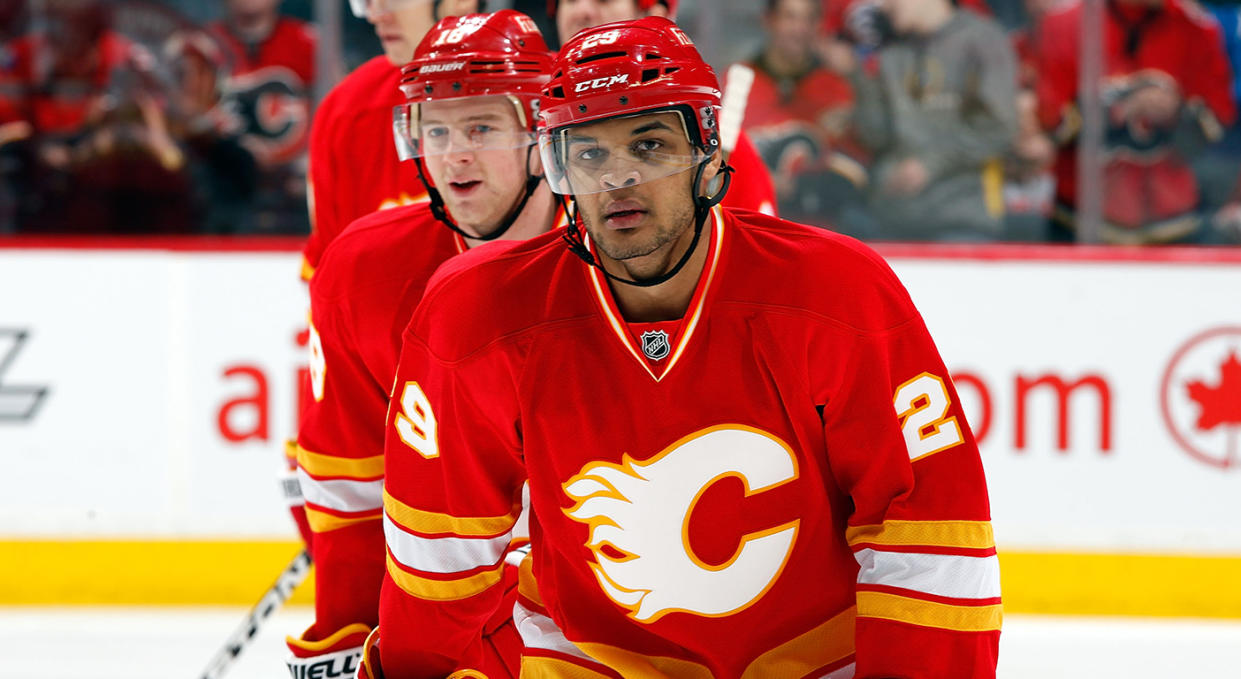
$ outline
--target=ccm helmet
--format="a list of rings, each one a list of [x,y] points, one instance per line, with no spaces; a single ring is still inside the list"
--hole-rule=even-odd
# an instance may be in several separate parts
[[[419,175],[427,189],[434,215],[455,231],[473,239],[491,240],[503,234],[511,225],[543,178],[527,174],[525,194],[500,227],[482,237],[464,233],[448,216],[441,194],[427,179],[421,160],[465,147],[474,150],[527,149],[527,156],[533,152],[540,91],[547,81],[552,57],[534,22],[528,16],[512,10],[502,10],[494,13],[449,17],[438,22],[420,42],[410,63],[403,67],[400,87],[408,101],[394,109],[394,137],[402,160],[415,159]],[[446,125],[423,126],[420,114],[423,103],[479,97],[504,97],[513,105],[519,125],[507,130],[503,125],[471,126],[458,130]]]
[[[543,91],[539,116],[539,145],[550,188],[563,197],[610,191],[694,170],[695,240],[675,269],[658,278],[644,281],[615,280],[635,285],[654,286],[673,277],[685,264],[694,251],[709,209],[719,202],[728,188],[730,168],[722,166],[723,184],[712,196],[701,196],[696,192],[709,161],[720,151],[719,125],[721,94],[716,73],[706,64],[686,34],[667,18],[649,17],[633,21],[604,24],[579,33],[563,47],[552,68],[552,75]],[[667,112],[676,113],[692,149],[688,155],[651,151],[633,144],[605,148],[591,135],[574,133],[578,128],[605,120]],[[599,265],[586,246],[575,219],[571,219],[565,237],[572,251],[592,265]]]

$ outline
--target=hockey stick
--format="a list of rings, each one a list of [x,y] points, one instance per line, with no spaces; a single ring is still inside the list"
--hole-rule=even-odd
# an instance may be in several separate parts
[[[721,146],[726,158],[735,148],[741,132],[748,101],[748,97],[756,75],[752,68],[739,63],[729,67],[726,78],[727,88],[723,96],[720,126]]]
[[[200,679],[220,679],[241,654],[255,638],[261,626],[277,611],[309,574],[311,559],[309,554],[304,548],[284,569],[271,587],[266,590],[255,606],[250,610],[241,624],[230,636],[223,647],[214,655]]]

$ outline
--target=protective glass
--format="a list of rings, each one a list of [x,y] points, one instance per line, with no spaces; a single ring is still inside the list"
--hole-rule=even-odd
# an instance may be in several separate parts
[[[349,0],[350,9],[353,15],[358,18],[365,19],[371,7],[377,4],[380,4],[390,11],[398,11],[421,5],[430,5],[435,0]]]
[[[394,135],[400,160],[457,153],[527,148],[536,143],[536,136],[520,125],[519,121],[507,116],[467,117],[462,120],[420,120],[420,104],[411,103],[397,106],[394,110]]]
[[[542,133],[539,137],[540,152],[548,181],[552,190],[561,195],[581,195],[611,191],[660,179],[690,170],[707,161],[709,157],[691,150],[688,154],[680,151],[688,148],[683,116],[677,111],[681,129],[673,129],[646,114],[621,119],[633,121],[633,126],[610,126],[608,136],[603,136],[598,124],[586,124]]]

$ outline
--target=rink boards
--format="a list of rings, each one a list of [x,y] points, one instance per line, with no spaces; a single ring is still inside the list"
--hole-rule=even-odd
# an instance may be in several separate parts
[[[283,440],[294,431],[298,376],[305,350],[306,296],[297,252],[289,241],[255,241],[242,244],[143,241],[102,250],[93,242],[0,245],[0,461],[0,551],[0,603],[249,603],[295,552],[294,534],[277,486]],[[1241,406],[1233,396],[1241,388],[1241,253],[1230,251],[888,246],[881,248],[918,303],[948,365],[981,448],[989,480],[1008,611],[1241,617]]]

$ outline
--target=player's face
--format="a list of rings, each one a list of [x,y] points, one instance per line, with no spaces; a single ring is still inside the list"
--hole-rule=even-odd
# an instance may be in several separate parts
[[[403,65],[411,59],[417,45],[434,24],[432,0],[369,0],[366,9],[366,18],[372,25],[387,59],[395,65]]]
[[[566,42],[580,31],[605,23],[638,19],[642,16],[636,0],[559,0],[556,16],[557,30],[562,43]]]
[[[514,104],[504,96],[467,98],[425,103],[420,108],[420,137],[426,150],[423,160],[432,181],[441,194],[453,221],[467,232],[483,236],[493,232],[517,204],[525,189],[528,165],[527,158],[531,156],[529,172],[539,174],[537,153],[532,153],[527,130],[521,125]]]
[[[574,199],[591,239],[607,258],[623,263],[631,274],[646,278],[657,276],[670,268],[684,251],[692,234],[694,208],[692,198],[695,172],[691,166],[677,172],[654,172],[651,179],[632,183],[622,182],[614,176],[618,171],[598,174],[601,187],[620,186],[600,191],[595,187],[574,192]],[[603,148],[636,148],[677,158],[694,158],[695,150],[688,140],[680,116],[672,111],[647,115],[612,119],[572,129],[572,136]],[[574,141],[567,145],[569,155],[576,153]],[[705,175],[714,176],[714,162]],[[618,166],[628,161],[616,160]]]

